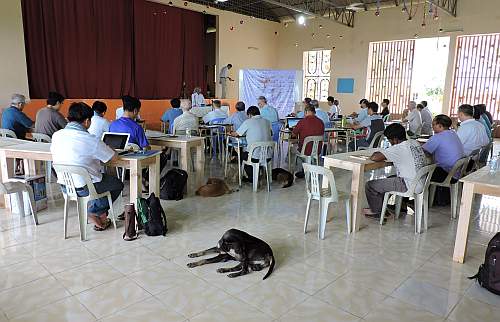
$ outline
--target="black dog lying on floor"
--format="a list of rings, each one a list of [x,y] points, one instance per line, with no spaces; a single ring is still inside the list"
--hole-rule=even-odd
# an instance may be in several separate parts
[[[275,265],[275,261],[272,250],[267,243],[242,231],[235,229],[230,229],[224,233],[217,246],[200,252],[189,254],[188,257],[193,258],[202,256],[213,253],[219,253],[214,257],[187,264],[188,267],[192,268],[203,265],[220,262],[226,262],[230,260],[235,260],[241,262],[237,266],[230,268],[221,268],[217,270],[218,273],[237,272],[227,275],[232,278],[248,274],[250,270],[255,271],[259,271],[269,266],[269,269],[263,279],[264,280],[271,275]]]
[[[283,184],[282,188],[287,188],[293,185],[294,179],[294,178],[293,174],[286,170],[281,168],[274,168],[276,169],[272,169],[272,179],[279,182]]]

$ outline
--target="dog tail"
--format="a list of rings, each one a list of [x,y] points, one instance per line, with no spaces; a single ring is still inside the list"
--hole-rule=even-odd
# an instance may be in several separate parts
[[[263,281],[264,280],[270,276],[273,271],[275,264],[275,259],[273,254],[271,252],[271,261],[269,269],[265,276],[263,277]]]

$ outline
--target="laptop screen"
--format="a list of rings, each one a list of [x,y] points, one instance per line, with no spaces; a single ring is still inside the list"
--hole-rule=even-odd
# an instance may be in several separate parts
[[[116,133],[105,132],[103,135],[102,139],[104,143],[105,143],[112,148],[116,150],[121,150],[125,149],[129,139],[129,134],[123,133]]]
[[[301,119],[302,121],[302,118],[288,118],[287,120],[287,124],[289,128],[292,128],[296,126]]]

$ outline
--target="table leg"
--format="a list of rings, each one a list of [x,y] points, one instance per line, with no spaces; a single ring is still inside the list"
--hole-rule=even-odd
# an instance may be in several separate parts
[[[149,193],[152,193],[156,194],[154,195],[159,198],[160,194],[160,177],[161,173],[160,164],[160,155],[155,156],[155,163],[149,165]]]
[[[472,205],[474,193],[474,183],[464,182],[463,189],[460,207],[459,217],[456,235],[453,258],[454,262],[464,263],[464,261],[466,254],[467,241],[471,212]]]
[[[204,146],[203,142],[200,142],[200,144],[196,146],[196,166],[195,171],[197,172],[197,176],[202,179],[204,178],[205,162]]]
[[[35,160],[27,159],[23,159],[25,176],[29,177],[34,176],[36,176],[36,164]]]
[[[5,153],[4,153],[0,151],[0,159],[1,175],[0,179],[3,181],[8,179],[9,177],[9,172],[8,161],[6,157]],[[4,198],[0,198],[0,207],[3,208],[10,208],[9,199],[8,195],[6,194],[5,193]]]
[[[362,220],[362,213],[361,215],[362,206],[361,201],[362,203],[364,192],[364,165],[359,164],[352,170],[351,196],[352,218],[352,232],[359,231]]]
[[[138,196],[142,196],[142,174],[141,161],[139,160],[131,160],[130,163],[130,203],[132,203],[136,204]]]
[[[180,163],[181,169],[182,169],[187,172],[189,172],[190,154],[190,149],[188,145],[186,144],[185,144],[181,147],[180,152]]]

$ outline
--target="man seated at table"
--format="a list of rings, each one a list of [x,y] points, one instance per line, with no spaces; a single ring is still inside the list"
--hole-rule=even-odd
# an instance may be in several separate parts
[[[441,114],[434,118],[432,125],[434,132],[434,134],[422,147],[426,153],[432,156],[437,166],[432,176],[431,180],[434,182],[443,182],[446,178],[453,167],[459,159],[465,157],[463,146],[456,132],[450,129],[453,121],[447,115]],[[447,206],[450,202],[450,197],[449,188],[443,187],[437,187],[436,194],[435,203],[440,206]],[[458,178],[452,178],[452,182],[456,182]]]
[[[65,98],[60,94],[56,92],[49,92],[47,102],[47,106],[39,110],[36,115],[35,126],[35,132],[45,134],[51,137],[57,131],[64,128],[68,122],[63,115],[59,111]]]
[[[457,131],[457,134],[464,147],[465,156],[469,156],[474,151],[480,149],[484,146],[488,144],[490,141],[486,134],[484,127],[481,123],[473,118],[474,113],[474,109],[471,105],[465,104],[459,107],[458,113],[458,117],[461,123]]]
[[[335,119],[339,113],[339,108],[337,104],[335,104],[336,99],[335,101],[334,97],[330,96],[327,98],[327,102],[328,106],[330,109],[328,113],[328,114],[331,119]]]
[[[316,110],[312,104],[305,107],[305,117],[297,123],[292,132],[292,138],[299,138],[298,151],[302,151],[303,144],[305,139],[310,136],[324,136],[324,124],[322,120],[316,116]],[[302,161],[299,157],[299,162],[298,170],[294,175],[298,178],[304,178],[304,172],[302,166]],[[305,148],[304,155],[310,156],[312,152],[313,143],[309,143]],[[322,148],[321,143],[318,149],[318,153],[320,153]]]
[[[170,102],[172,108],[165,111],[161,118],[161,121],[167,124],[169,129],[168,133],[173,134],[174,134],[173,129],[174,120],[183,113],[180,107],[180,100],[177,98],[173,98]]]
[[[50,150],[52,154],[54,164],[60,164],[78,166],[83,167],[87,170],[98,194],[110,191],[113,202],[117,199],[123,189],[123,183],[117,178],[104,173],[102,163],[106,163],[114,161],[118,158],[117,153],[98,138],[87,131],[90,126],[93,112],[87,104],[83,103],[72,103],[69,109],[68,116],[69,122],[65,128],[53,134]],[[111,221],[107,218],[108,214],[109,206],[107,198],[102,198],[88,203],[88,218],[94,225],[95,231],[101,231],[109,228]],[[86,185],[82,178],[77,175],[73,175],[73,179],[79,196],[88,196],[88,191]],[[62,179],[57,180],[62,185]],[[65,186],[61,187],[65,192]]]
[[[191,113],[191,103],[188,99],[184,99],[180,101],[180,106],[183,112],[183,114],[179,116],[174,120],[173,125],[173,134],[176,134],[177,131],[185,131],[188,129],[191,131],[198,131],[199,127],[198,117]]]
[[[421,133],[423,135],[432,135],[432,130],[433,126],[432,125],[433,121],[432,114],[430,111],[424,104],[421,103],[417,105],[418,112],[419,111],[420,112],[422,124]],[[426,101],[421,101],[424,102]]]
[[[380,114],[382,117],[383,118],[390,114],[389,106],[390,102],[390,100],[388,99],[383,99],[382,103],[381,104],[382,110]]]
[[[491,129],[492,131],[492,125],[487,115],[486,114],[486,105],[484,104],[478,104],[473,106],[474,110],[474,119],[480,122],[484,127],[487,135],[490,140],[492,136]]]
[[[261,142],[268,142],[273,140],[271,136],[272,132],[271,123],[260,115],[260,111],[258,107],[254,106],[250,106],[247,111],[248,119],[244,121],[237,131],[231,132],[231,135],[238,136],[246,136],[247,145],[249,146],[254,143]],[[253,181],[253,167],[246,165],[244,169],[248,177],[242,179],[248,183]],[[257,151],[254,151],[254,155],[250,156],[248,155],[248,151],[242,152],[242,160],[248,160],[250,157],[252,162],[259,162]],[[269,156],[268,161],[273,157]]]
[[[31,129],[33,122],[23,111],[26,104],[26,99],[24,95],[18,94],[13,94],[11,98],[11,105],[7,108],[3,110],[2,117],[2,128],[12,130],[16,135],[18,139],[25,139],[26,133],[31,131]]]
[[[403,116],[403,121],[405,121],[409,123],[409,134],[412,135],[416,135],[422,127],[422,120],[420,112],[417,108],[416,102],[414,101],[410,101],[408,105],[408,109],[407,109],[403,112],[404,118]]]
[[[129,142],[138,145],[140,149],[149,149],[149,143],[145,134],[144,130],[136,121],[138,115],[141,107],[141,102],[137,98],[129,96],[124,96],[123,99],[124,107],[123,105],[124,111],[123,116],[116,120],[111,123],[109,129],[110,132],[121,133],[130,133]]]
[[[92,134],[98,138],[102,138],[103,133],[109,131],[109,127],[110,123],[104,116],[107,110],[107,107],[105,103],[101,101],[95,101],[92,106],[92,109],[94,113],[91,120],[91,124],[88,130],[89,133]]]
[[[417,172],[423,167],[427,165],[427,161],[424,151],[417,141],[411,139],[407,141],[405,128],[400,124],[391,124],[385,129],[384,134],[391,144],[390,147],[380,152],[373,153],[370,159],[377,162],[386,160],[393,163],[397,173],[397,176],[373,180],[367,182],[365,187],[369,208],[363,209],[365,216],[373,218],[380,218],[385,193],[390,191],[405,192],[415,179]]]
[[[267,100],[264,96],[260,96],[258,99],[258,105],[260,109],[260,115],[265,119],[272,123],[271,124],[275,123],[279,121],[279,116],[277,110],[272,106],[268,105]]]
[[[218,120],[222,121],[228,117],[228,116],[221,108],[221,101],[219,100],[214,100],[212,103],[213,110],[205,115],[203,117],[203,122],[206,124],[211,124],[215,121]]]
[[[369,147],[373,138],[376,133],[384,131],[384,123],[381,116],[377,114],[379,106],[376,102],[371,102],[367,104],[367,109],[368,115],[363,121],[352,124],[351,127],[356,130],[361,129],[367,128],[366,137],[356,140],[356,147]],[[349,149],[354,151],[354,142],[349,142]]]
[[[245,103],[240,101],[236,103],[236,112],[231,115],[224,120],[225,125],[226,124],[230,124],[232,125],[234,130],[236,131],[247,118],[247,116],[245,112]]]
[[[359,112],[353,112],[350,116],[354,118],[354,122],[358,122],[359,123],[363,121],[368,115],[367,104],[370,102],[366,99],[361,99],[359,103],[360,104],[360,108]]]
[[[323,121],[325,128],[330,122],[329,117],[327,112],[322,111],[319,105],[319,101],[315,100],[311,100],[309,106],[313,107],[315,110],[316,114],[315,114],[317,118],[321,119]],[[296,117],[303,118],[305,117],[305,108],[304,111],[298,113]]]

